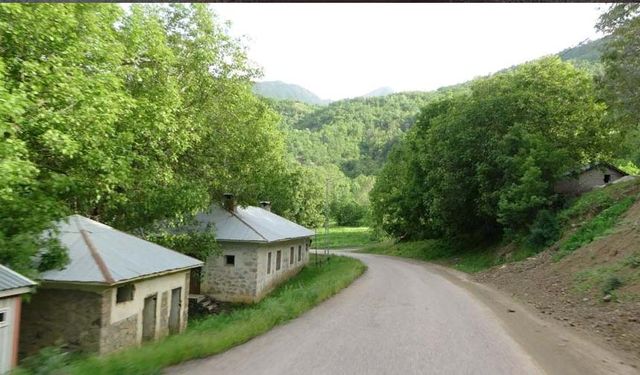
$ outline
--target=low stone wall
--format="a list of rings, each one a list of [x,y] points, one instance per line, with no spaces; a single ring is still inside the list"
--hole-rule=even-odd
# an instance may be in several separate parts
[[[102,329],[101,333],[100,348],[100,354],[105,354],[125,348],[137,345],[138,315],[133,315],[128,318],[121,320]]]
[[[102,292],[94,292],[73,290],[40,288],[32,296],[30,301],[23,304],[19,354],[21,358],[35,353],[40,349],[47,346],[66,344],[69,349],[95,352],[99,351],[100,343],[100,332],[102,324]]]

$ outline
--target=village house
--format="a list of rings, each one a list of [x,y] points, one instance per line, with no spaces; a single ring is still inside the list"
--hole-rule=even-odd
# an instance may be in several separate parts
[[[594,164],[590,164],[575,172],[566,174],[565,178],[556,183],[554,187],[554,192],[566,195],[579,195],[592,190],[597,187],[612,183],[624,177],[628,176],[628,174],[612,165],[607,163],[598,163]]]
[[[8,373],[17,364],[21,314],[22,295],[31,292],[31,288],[37,283],[0,264],[0,374]]]
[[[215,229],[216,239],[222,250],[222,254],[208,258],[204,266],[200,285],[193,285],[193,293],[201,293],[220,301],[243,302],[249,303],[258,301],[279,284],[297,273],[309,260],[309,248],[314,232],[271,212],[269,202],[261,202],[261,207],[248,206],[244,207],[237,206],[232,195],[226,194],[222,206],[212,205],[209,210],[196,216],[197,228],[204,231],[212,225]]]
[[[41,284],[29,303],[24,303],[20,355],[29,355],[46,346],[63,344],[69,349],[103,354],[183,331],[187,324],[190,270],[203,266],[201,261],[141,239],[79,215],[73,215],[58,223],[58,239],[63,246],[67,247],[70,261],[63,269],[46,271],[41,276]]]

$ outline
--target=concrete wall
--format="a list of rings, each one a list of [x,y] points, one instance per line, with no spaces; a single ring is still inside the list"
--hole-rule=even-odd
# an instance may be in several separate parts
[[[65,344],[70,350],[80,350],[104,354],[128,347],[139,345],[142,341],[142,313],[145,298],[157,293],[155,337],[157,339],[167,335],[170,309],[171,290],[181,287],[180,332],[186,328],[188,314],[189,270],[175,273],[142,280],[134,282],[134,292],[132,301],[116,303],[117,287],[108,288],[71,285],[39,288],[28,303],[24,303],[21,335],[20,356],[33,354],[45,346]],[[84,288],[79,290],[72,288]]]
[[[105,353],[141,343],[142,339],[142,314],[145,298],[150,296],[157,295],[156,312],[155,339],[168,335],[168,326],[170,310],[171,291],[176,288],[182,288],[181,295],[181,332],[186,326],[188,314],[189,270],[142,280],[134,282],[134,300],[116,303],[117,288],[110,289],[108,293],[105,293],[103,333],[102,332],[100,352]]]
[[[0,374],[8,373],[17,363],[18,345],[17,340],[19,336],[20,317],[21,295],[0,298],[0,312],[4,312],[5,316],[5,322],[0,324]]]
[[[222,250],[222,254],[218,256],[211,256],[207,260],[202,272],[201,293],[208,295],[218,300],[236,302],[253,302],[256,294],[257,266],[257,249],[259,245],[251,243],[220,243]],[[235,265],[225,265],[225,255],[230,255],[235,256]]]
[[[46,346],[66,344],[69,349],[74,350],[83,349],[87,351],[98,351],[100,344],[100,335],[102,315],[102,292],[64,289],[56,289],[38,288],[29,301],[23,304],[19,352],[21,357],[35,353],[40,349]]]
[[[256,300],[259,300],[272,290],[278,285],[297,273],[308,262],[309,256],[307,247],[308,239],[297,239],[297,240],[278,242],[262,246],[258,250],[258,256],[257,287]],[[280,270],[276,270],[277,252],[281,250],[282,258],[282,264]],[[268,268],[267,264],[270,252],[271,254],[271,272],[267,273]],[[290,250],[292,246],[294,249],[294,259],[292,264],[290,261]],[[298,262],[298,246],[301,250],[301,260]]]
[[[554,190],[558,193],[572,195],[578,195],[591,190],[596,186],[605,185],[604,176],[607,174],[611,176],[609,183],[610,183],[624,176],[624,175],[614,170],[607,167],[601,168],[594,168],[584,172],[577,176],[577,178],[568,178],[559,182],[554,186]]]

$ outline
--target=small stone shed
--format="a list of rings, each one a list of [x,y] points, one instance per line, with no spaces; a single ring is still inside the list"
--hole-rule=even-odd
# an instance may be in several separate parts
[[[31,292],[32,287],[37,283],[0,264],[0,375],[8,372],[17,365],[21,313],[22,296],[27,293]]]
[[[61,244],[67,247],[70,259],[69,265],[60,270],[50,270],[42,274],[40,286],[29,302],[24,304],[20,351],[20,355],[29,355],[46,346],[63,344],[69,349],[103,354],[183,331],[187,324],[190,270],[203,266],[201,261],[117,230],[111,227],[78,215],[73,215],[58,223],[58,238]]]
[[[567,174],[566,177],[555,184],[554,189],[556,193],[576,196],[592,190],[596,187],[611,183],[629,174],[608,163],[593,163],[585,166],[579,170]]]
[[[222,250],[222,254],[208,258],[202,270],[200,293],[222,301],[253,303],[258,301],[282,282],[299,272],[309,259],[309,248],[314,232],[271,212],[269,202],[261,202],[262,207],[238,207],[232,197],[228,196],[222,206],[212,205],[208,211],[196,215],[196,221],[201,229],[214,225],[216,238]]]

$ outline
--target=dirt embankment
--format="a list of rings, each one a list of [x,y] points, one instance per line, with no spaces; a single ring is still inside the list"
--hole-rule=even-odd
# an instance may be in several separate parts
[[[636,202],[627,212],[609,234],[590,243],[558,261],[551,259],[559,247],[553,246],[536,256],[520,262],[498,266],[474,276],[477,281],[489,284],[513,295],[516,299],[533,306],[541,313],[556,319],[565,325],[593,337],[599,341],[606,341],[613,347],[624,351],[640,360],[640,202]]]

